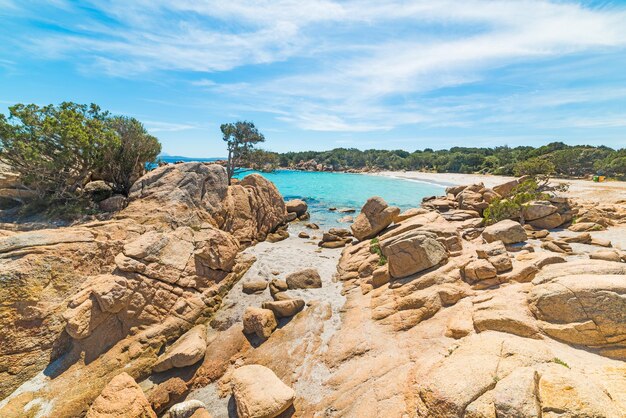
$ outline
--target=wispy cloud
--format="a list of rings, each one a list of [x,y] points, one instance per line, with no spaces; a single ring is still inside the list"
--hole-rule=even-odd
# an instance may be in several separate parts
[[[485,94],[478,102],[468,102],[469,95],[458,95],[447,101],[431,97],[432,92],[448,90],[485,82],[492,72],[522,63],[543,62],[579,54],[622,52],[626,46],[626,8],[609,3],[597,8],[578,2],[538,0],[496,0],[382,1],[280,0],[251,2],[242,0],[220,1],[113,0],[88,2],[90,7],[80,7],[68,0],[57,0],[47,7],[64,8],[66,18],[54,24],[63,29],[41,36],[36,32],[16,40],[30,52],[49,59],[73,59],[87,72],[103,73],[110,76],[142,78],[155,72],[200,74],[188,83],[219,97],[233,114],[253,108],[274,115],[275,119],[308,131],[365,132],[388,131],[403,125],[463,127],[479,121],[513,118],[507,108],[523,114],[530,108],[557,107],[599,100],[592,90],[569,90],[555,96],[555,87],[547,86],[546,91]],[[37,19],[36,6],[1,1]],[[153,126],[152,132],[191,129],[188,125]],[[523,76],[512,80],[501,80],[512,88],[524,86]],[[276,70],[256,73],[254,69],[283,63]],[[606,91],[606,98],[624,98],[623,91]],[[496,110],[487,116],[485,109]]]
[[[197,129],[198,127],[197,125],[189,124],[171,123],[159,121],[152,121],[148,120],[143,122],[147,130],[152,133],[165,132],[175,132],[188,130],[193,129]]]

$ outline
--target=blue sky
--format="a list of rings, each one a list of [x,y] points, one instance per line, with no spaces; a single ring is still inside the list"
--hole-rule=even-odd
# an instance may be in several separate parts
[[[443,148],[454,146],[539,145],[556,140],[572,144],[589,144],[622,147],[626,146],[626,1],[614,1],[467,0],[389,1],[274,0],[266,1],[137,0],[75,1],[0,0],[0,111],[15,103],[94,102],[113,112],[137,117],[162,143],[168,154],[195,156],[224,156],[219,124],[242,119],[253,120],[268,139],[263,147],[276,151],[329,149],[339,147],[402,149]]]

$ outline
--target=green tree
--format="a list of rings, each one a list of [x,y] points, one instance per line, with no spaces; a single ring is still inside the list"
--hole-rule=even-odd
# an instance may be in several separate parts
[[[514,166],[513,171],[516,176],[531,175],[529,176],[544,175],[549,175],[555,172],[555,167],[553,163],[545,159],[541,158],[532,158],[527,160],[518,162]]]
[[[10,116],[0,115],[0,159],[12,167],[20,176],[21,182],[36,193],[37,198],[51,198],[55,200],[64,200],[76,197],[78,189],[88,182],[92,173],[107,163],[103,158],[103,151],[109,143],[116,140],[115,133],[107,127],[108,112],[101,112],[99,107],[93,104],[89,106],[65,102],[57,106],[51,105],[40,107],[34,104],[27,105],[17,104],[9,108]]]
[[[229,184],[236,168],[252,149],[254,148],[255,144],[266,141],[264,137],[258,130],[252,122],[244,121],[238,121],[234,123],[222,124],[220,128],[223,135],[223,139],[227,144],[228,153],[227,172]]]
[[[160,150],[160,144],[156,138],[148,134],[141,123],[135,119],[111,115],[94,104],[87,105],[65,102],[57,106],[53,105],[44,106],[17,104],[9,108],[9,117],[0,114],[0,159],[20,175],[21,183],[34,192],[39,203],[53,204],[57,203],[64,204],[71,200],[78,201],[81,197],[81,190],[87,182],[99,179],[109,182],[116,192],[127,193],[133,182],[143,174],[146,162],[154,161]]]
[[[103,151],[105,164],[100,168],[100,178],[112,184],[116,192],[127,194],[132,184],[144,174],[146,162],[154,162],[161,151],[161,145],[157,138],[148,134],[142,123],[132,117],[117,116],[108,120],[108,125],[115,133],[115,138],[107,143]]]

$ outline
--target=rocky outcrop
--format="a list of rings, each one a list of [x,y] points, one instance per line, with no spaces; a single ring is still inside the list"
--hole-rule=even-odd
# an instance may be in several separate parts
[[[3,324],[0,336],[5,343],[0,349],[0,397],[6,397],[20,385],[47,367],[55,367],[46,385],[17,393],[0,407],[1,416],[21,416],[29,401],[37,397],[47,402],[63,393],[63,401],[54,400],[49,413],[55,416],[73,416],[86,409],[105,385],[123,369],[133,375],[149,373],[155,365],[160,370],[188,365],[201,359],[207,339],[191,337],[197,330],[179,340],[181,334],[211,317],[219,308],[222,298],[255,260],[239,253],[245,246],[264,239],[284,222],[286,212],[283,200],[273,184],[259,176],[251,175],[229,188],[223,167],[198,163],[187,163],[159,167],[142,178],[132,187],[128,206],[115,214],[110,220],[51,230],[14,233],[0,237],[0,266],[7,284],[0,291],[0,314]],[[170,342],[178,340],[160,359],[158,355]]]
[[[292,404],[294,399],[295,393],[291,388],[286,385],[268,368],[260,365],[247,365],[239,368],[234,371],[232,375],[232,392],[236,403],[238,416],[244,418],[265,418],[276,417],[289,408]]]
[[[343,247],[352,242],[352,234],[349,230],[342,228],[330,228],[327,232],[323,233],[321,241],[319,241],[318,245],[323,248],[338,248]]]
[[[626,359],[626,321],[624,316],[626,312],[626,283],[624,275],[584,274],[565,275],[534,287],[529,296],[529,307],[540,321],[540,326],[544,332],[554,338],[568,343],[596,348],[607,355],[624,360]]]
[[[396,207],[390,207],[381,197],[371,197],[362,208],[360,213],[351,226],[352,233],[357,240],[362,240],[372,238],[392,223],[395,218],[399,215],[400,209]]]
[[[126,373],[121,373],[111,380],[103,390],[101,394],[96,398],[86,414],[86,418],[157,418],[156,413],[152,410],[150,405],[144,394],[133,378]]]
[[[323,251],[306,241],[295,239],[275,245],[263,244],[241,251],[264,234],[235,236],[228,228],[228,220],[242,215],[229,214],[231,190],[231,186],[213,213],[201,205],[143,214],[126,212],[141,207],[138,198],[109,221],[32,234],[28,240],[18,238],[22,233],[11,231],[0,238],[0,264],[12,281],[0,289],[1,300],[23,300],[27,303],[0,305],[3,323],[0,335],[8,344],[1,352],[0,385],[7,386],[49,367],[0,403],[0,416],[79,416],[91,408],[102,389],[123,370],[137,378],[155,412],[171,416],[216,417],[237,412],[243,416],[331,416],[364,417],[392,416],[443,417],[554,416],[619,416],[626,407],[623,395],[626,386],[624,310],[626,263],[606,261],[610,256],[595,257],[590,245],[620,255],[619,236],[611,243],[592,232],[575,236],[567,231],[544,231],[515,223],[513,236],[522,228],[525,242],[514,244],[484,238],[480,204],[496,197],[488,189],[452,187],[444,201],[454,202],[446,212],[415,210],[370,238],[344,246],[334,281],[328,259],[340,251]],[[208,329],[203,342],[205,356],[193,365],[152,373],[155,365],[185,351],[180,347],[197,324]],[[243,284],[234,285],[252,262],[248,252],[260,257]],[[539,202],[535,215],[546,218],[544,205],[554,205],[563,216],[560,204],[552,198],[548,204]],[[310,266],[315,266],[321,280],[313,274],[284,280]],[[245,225],[271,225],[255,212]],[[26,356],[15,350],[26,342],[32,345]],[[342,229],[326,233],[350,241]],[[249,197],[264,195],[259,191],[243,192]],[[297,261],[290,245],[300,246]],[[152,211],[157,192],[146,204]],[[548,243],[564,252],[546,251]],[[588,219],[601,220],[589,209]],[[249,368],[267,367],[259,373]]]
[[[272,311],[277,318],[281,318],[290,317],[301,311],[304,307],[305,304],[303,299],[288,299],[284,300],[278,300],[270,302],[265,302],[262,304],[262,308]]]

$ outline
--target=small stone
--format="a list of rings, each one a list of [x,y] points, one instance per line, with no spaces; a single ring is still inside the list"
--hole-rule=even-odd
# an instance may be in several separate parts
[[[277,318],[290,317],[294,315],[303,309],[305,304],[303,299],[290,299],[288,300],[281,300],[270,302],[265,302],[262,304],[262,308],[271,310]]]
[[[248,294],[260,293],[262,292],[267,288],[268,284],[266,281],[262,280],[255,280],[257,281],[252,281],[244,282],[242,286],[242,289],[243,293]]]

